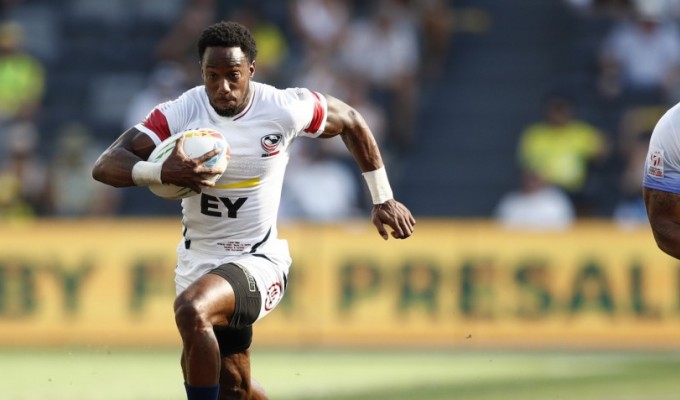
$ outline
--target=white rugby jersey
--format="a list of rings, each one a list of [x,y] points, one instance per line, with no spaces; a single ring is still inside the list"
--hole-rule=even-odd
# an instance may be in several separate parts
[[[207,128],[221,132],[231,147],[231,158],[225,172],[213,188],[205,188],[202,193],[182,200],[182,208],[185,244],[192,249],[213,254],[232,255],[247,253],[265,253],[269,251],[288,251],[285,241],[278,240],[276,223],[286,165],[288,161],[290,145],[297,136],[317,137],[323,132],[326,121],[327,109],[325,98],[318,93],[302,88],[279,89],[262,83],[250,82],[251,100],[242,112],[232,117],[219,116],[210,104],[204,86],[198,86],[187,91],[175,100],[158,105],[136,128],[150,136],[156,144],[176,133],[190,129]]]
[[[643,186],[650,188],[680,194],[680,105],[675,105],[663,115],[654,128],[650,141],[648,152],[645,163],[645,167],[643,182]]]

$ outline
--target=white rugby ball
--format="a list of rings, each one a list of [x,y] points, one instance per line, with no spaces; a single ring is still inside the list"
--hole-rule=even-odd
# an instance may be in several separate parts
[[[214,149],[220,149],[220,153],[203,163],[207,167],[216,167],[223,171],[226,169],[231,153],[229,146],[223,135],[216,131],[209,129],[194,129],[181,132],[171,136],[164,140],[153,150],[147,161],[158,163],[163,163],[171,153],[174,148],[177,141],[181,136],[185,137],[183,148],[186,155],[191,158],[196,158]],[[189,188],[170,184],[154,184],[149,186],[150,191],[160,197],[173,200],[177,200],[193,196],[198,193]],[[208,179],[214,182],[220,178],[222,174],[216,174],[209,177]]]

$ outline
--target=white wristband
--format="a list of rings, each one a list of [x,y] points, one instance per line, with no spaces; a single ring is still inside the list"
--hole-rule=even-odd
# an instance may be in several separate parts
[[[161,177],[162,163],[157,163],[145,161],[139,161],[133,166],[131,175],[134,183],[138,186],[146,186],[152,184],[161,184]]]
[[[389,200],[393,199],[393,193],[388,180],[385,168],[383,166],[376,170],[363,173],[362,174],[366,181],[371,195],[373,204],[381,204]]]

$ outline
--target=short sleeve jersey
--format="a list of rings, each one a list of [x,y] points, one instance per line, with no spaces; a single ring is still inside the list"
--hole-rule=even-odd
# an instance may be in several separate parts
[[[648,188],[680,194],[680,105],[675,105],[663,115],[657,123],[652,134],[646,159],[644,169],[643,186]]]
[[[199,194],[182,200],[182,221],[184,228],[184,242],[192,249],[218,255],[236,255],[246,253],[264,253],[279,250],[283,241],[277,240],[276,218],[278,213],[285,169],[288,161],[290,145],[299,136],[316,137],[323,132],[326,121],[327,109],[325,98],[318,93],[302,88],[279,89],[262,83],[250,82],[251,99],[243,111],[232,117],[219,116],[210,104],[203,85],[189,90],[176,99],[159,105],[136,128],[150,136],[156,144],[176,133],[190,129],[207,128],[221,132],[231,147],[231,156],[226,170],[213,188],[206,188]]]

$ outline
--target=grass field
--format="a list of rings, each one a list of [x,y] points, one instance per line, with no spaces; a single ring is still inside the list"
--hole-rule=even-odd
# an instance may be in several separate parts
[[[480,400],[485,399],[558,400],[671,400],[680,399],[680,352],[581,352],[453,351],[343,351],[339,350],[285,351],[255,350],[253,354],[253,372],[274,400],[312,399],[331,400],[445,400],[453,399]],[[136,351],[108,349],[52,350],[47,351],[6,349],[0,351],[0,400],[184,400],[178,362],[178,351]]]

